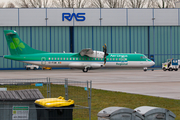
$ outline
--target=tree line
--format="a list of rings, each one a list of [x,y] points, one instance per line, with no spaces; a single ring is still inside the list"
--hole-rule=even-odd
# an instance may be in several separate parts
[[[0,4],[0,8],[175,8],[175,4],[180,0],[17,0],[13,2],[3,3]]]

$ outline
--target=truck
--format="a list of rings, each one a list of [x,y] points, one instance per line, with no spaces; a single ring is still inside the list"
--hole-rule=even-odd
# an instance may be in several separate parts
[[[167,62],[163,63],[162,64],[162,68],[165,72],[167,70],[170,71],[174,71],[172,70],[177,71],[178,71],[179,66],[178,63],[178,59],[168,59]]]

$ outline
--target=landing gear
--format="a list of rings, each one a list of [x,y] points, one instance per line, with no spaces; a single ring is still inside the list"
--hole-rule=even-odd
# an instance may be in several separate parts
[[[147,68],[144,68],[145,73],[147,70]]]
[[[88,68],[85,68],[81,71],[85,72],[88,72]]]

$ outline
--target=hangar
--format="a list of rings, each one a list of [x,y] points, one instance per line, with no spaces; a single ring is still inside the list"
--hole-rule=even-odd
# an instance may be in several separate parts
[[[180,39],[180,9],[176,8],[177,9],[88,9],[58,9],[52,8],[34,9],[29,9],[17,8],[13,9],[0,9],[0,69],[20,69],[24,68],[24,63],[8,60],[3,58],[3,55],[10,55],[3,31],[9,29],[16,30],[22,40],[30,46],[35,49],[51,52],[80,52],[84,48],[91,48],[95,50],[102,50],[102,46],[106,43],[108,48],[107,51],[110,53],[141,53],[146,55],[151,59],[155,61],[155,67],[161,67],[161,63],[171,58],[180,58],[179,37]]]

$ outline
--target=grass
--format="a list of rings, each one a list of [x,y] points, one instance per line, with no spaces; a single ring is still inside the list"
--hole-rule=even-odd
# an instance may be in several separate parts
[[[91,120],[97,120],[97,113],[101,110],[107,107],[113,106],[124,107],[134,109],[141,106],[151,106],[165,108],[173,112],[176,116],[176,120],[180,120],[180,100],[176,100],[164,98],[148,96],[142,95],[130,94],[119,92],[114,92],[102,90],[92,89],[92,93],[91,108],[92,106],[91,115]],[[75,104],[86,106],[88,105],[87,96],[87,91],[83,90],[85,89],[80,87],[75,87],[69,86],[68,89],[69,98],[75,100]],[[1,87],[5,87],[9,90],[13,90],[30,89],[39,89],[45,98],[47,95],[47,91],[46,93],[47,86],[45,85],[42,87],[37,87],[30,85],[23,85],[19,86],[15,85],[6,85],[4,86],[0,86]],[[75,109],[73,112],[73,119],[76,120],[88,120],[89,118],[87,109]],[[65,96],[65,92],[64,87],[63,85],[51,85],[51,97],[54,97]]]

